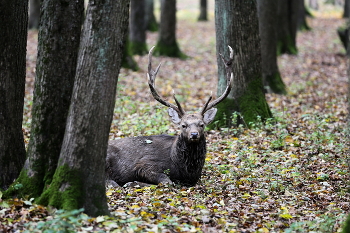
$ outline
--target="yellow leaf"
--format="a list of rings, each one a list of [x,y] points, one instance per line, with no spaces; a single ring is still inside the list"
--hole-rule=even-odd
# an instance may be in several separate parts
[[[279,216],[284,219],[290,219],[294,217],[292,216],[288,213],[284,213],[286,214],[280,214]]]
[[[258,232],[269,233],[269,230],[267,228],[263,227],[264,228],[260,228],[258,231]]]

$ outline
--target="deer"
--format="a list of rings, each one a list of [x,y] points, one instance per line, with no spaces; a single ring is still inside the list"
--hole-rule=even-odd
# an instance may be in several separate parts
[[[161,65],[161,62],[155,70],[152,69],[152,56],[154,46],[150,50],[148,56],[148,70],[147,75],[149,88],[154,99],[168,108],[168,113],[173,123],[177,124],[181,130],[178,136],[163,135],[143,136],[124,138],[109,141],[108,146],[106,160],[106,182],[110,181],[113,186],[123,186],[135,182],[139,182],[142,184],[164,184],[171,185],[178,184],[186,186],[194,186],[200,179],[206,156],[206,141],[204,129],[210,123],[214,120],[217,110],[215,106],[224,100],[228,95],[231,89],[233,80],[233,74],[231,70],[233,58],[233,50],[229,45],[230,57],[227,61],[220,53],[221,58],[225,65],[227,83],[226,88],[220,97],[212,101],[212,92],[199,113],[186,113],[181,106],[174,93],[173,95],[176,105],[169,102],[160,95],[155,87],[155,79]]]

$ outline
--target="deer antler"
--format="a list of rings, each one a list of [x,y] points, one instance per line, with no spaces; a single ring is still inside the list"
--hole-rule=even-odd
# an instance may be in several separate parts
[[[155,88],[155,82],[156,76],[160,68],[161,64],[161,62],[156,69],[157,70],[152,70],[152,53],[155,47],[154,45],[150,50],[149,53],[148,57],[149,57],[148,67],[148,71],[147,75],[148,79],[148,83],[152,94],[155,99],[162,104],[173,109],[178,113],[180,118],[184,115],[185,115],[185,112],[178,101],[175,96],[175,94],[173,91],[173,96],[177,105],[176,107],[175,105],[170,103],[163,98],[159,95]]]
[[[209,98],[205,104],[201,112],[202,115],[204,115],[204,113],[218,104],[226,98],[230,92],[232,87],[233,77],[232,67],[233,57],[233,49],[229,46],[228,45],[230,52],[230,58],[227,60],[226,61],[222,54],[219,53],[219,54],[221,58],[224,63],[226,69],[226,73],[227,85],[225,90],[223,94],[215,100],[213,102],[209,103],[210,102],[212,98],[212,93]]]

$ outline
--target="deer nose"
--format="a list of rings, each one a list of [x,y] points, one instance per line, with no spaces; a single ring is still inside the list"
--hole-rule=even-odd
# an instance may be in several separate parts
[[[198,135],[198,132],[191,132],[191,138],[193,139],[197,139]]]

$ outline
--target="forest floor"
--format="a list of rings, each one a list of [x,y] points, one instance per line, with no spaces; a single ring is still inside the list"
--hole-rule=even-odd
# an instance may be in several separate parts
[[[267,94],[266,98],[277,122],[258,123],[249,130],[242,127],[228,128],[207,132],[208,153],[201,180],[195,187],[154,186],[139,188],[107,188],[107,194],[111,215],[91,218],[83,214],[81,210],[64,212],[36,205],[33,199],[2,201],[0,195],[0,231],[11,232],[25,230],[29,232],[54,232],[65,229],[72,232],[185,232],[339,232],[350,207],[349,183],[347,159],[349,146],[345,136],[347,109],[346,95],[348,90],[345,52],[335,30],[344,23],[339,14],[322,15],[318,14],[316,18],[307,19],[312,31],[298,32],[297,44],[299,51],[297,56],[283,55],[278,58],[280,72],[288,89],[288,95]],[[154,57],[153,64],[163,63],[158,79],[157,89],[170,100],[173,88],[187,111],[195,111],[200,108],[211,91],[216,94],[217,70],[215,51],[215,28],[212,13],[209,22],[197,22],[193,12],[187,11],[179,5],[177,35],[180,48],[189,58],[185,60],[163,57]],[[165,108],[151,98],[146,81],[147,56],[135,56],[140,69],[136,72],[122,69],[119,76],[116,109],[110,135],[111,139],[130,136],[160,134],[177,134],[177,128],[170,123]],[[27,143],[30,136],[30,122],[35,70],[37,31],[30,31],[28,36],[27,79],[24,124],[23,129]],[[157,33],[148,33],[147,43],[150,47],[156,44]]]

